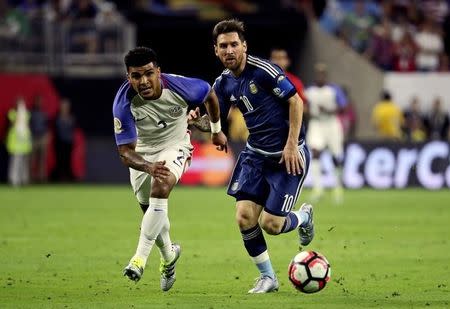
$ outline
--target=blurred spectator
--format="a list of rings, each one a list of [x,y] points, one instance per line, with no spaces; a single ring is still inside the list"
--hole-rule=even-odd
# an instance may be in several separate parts
[[[416,66],[418,70],[423,71],[436,71],[439,66],[439,62],[441,54],[443,51],[443,39],[437,28],[435,23],[431,19],[426,19],[422,24],[419,32],[415,34],[414,39],[418,47],[418,51],[416,55]]]
[[[34,102],[31,111],[30,126],[32,137],[31,169],[31,178],[33,182],[45,182],[47,179],[47,151],[50,137],[48,117],[47,113],[42,108],[42,95],[38,95],[34,98]]]
[[[400,140],[402,136],[401,129],[404,122],[403,118],[403,114],[400,108],[392,101],[391,94],[387,91],[383,91],[381,96],[381,100],[376,104],[372,112],[372,121],[375,126],[376,130],[378,136],[384,139]]]
[[[424,123],[426,129],[427,135],[429,139],[448,140],[449,136],[449,130],[450,122],[448,112],[442,109],[441,99],[438,97],[434,100],[431,111],[425,116]]]
[[[410,72],[416,70],[415,61],[417,51],[417,47],[413,39],[413,38],[409,32],[405,32],[400,40],[394,44],[394,70],[402,72]]]
[[[420,104],[418,98],[414,97],[411,102],[409,107],[404,112],[404,127],[403,127],[406,139],[412,142],[421,142],[426,139],[426,135],[424,129],[423,118],[422,114],[420,110]]]
[[[370,30],[375,23],[374,17],[369,14],[366,9],[366,5],[365,1],[361,0],[357,0],[353,2],[354,9],[347,14],[344,18],[342,25],[340,29],[340,34],[345,41],[348,42],[351,47],[358,52],[361,53],[365,52],[369,42]]]
[[[46,21],[53,22],[59,22],[63,20],[65,16],[65,12],[68,10],[69,4],[70,6],[69,0],[47,0],[42,6],[42,11],[43,17]]]
[[[70,36],[71,44],[70,48],[72,52],[96,53],[98,49],[98,42],[97,33],[95,25],[95,19],[98,13],[98,8],[92,0],[74,0],[69,8],[65,19],[69,22],[71,31]]]
[[[304,102],[303,117],[303,121],[306,125],[308,121],[308,116],[307,102],[306,97],[304,93],[304,87],[303,83],[299,77],[289,71],[291,64],[291,59],[288,54],[286,50],[281,48],[272,48],[270,55],[270,61],[278,65],[285,73],[288,79],[293,83],[295,87],[297,92],[303,101]]]
[[[30,33],[30,26],[29,21],[25,15],[21,11],[17,9],[11,8],[6,0],[0,0],[0,44],[4,46],[1,47],[9,46],[10,48],[14,48],[14,44],[23,44]]]
[[[61,101],[60,109],[55,121],[55,129],[54,133],[55,139],[56,166],[52,173],[53,180],[66,182],[74,180],[74,176],[71,161],[74,142],[75,126],[75,120],[71,112],[71,108],[70,101],[66,98]]]
[[[449,5],[446,0],[425,0],[423,1],[419,1],[420,7],[422,10],[426,18],[429,18],[438,23],[442,23],[449,12]]]
[[[102,2],[99,6],[99,12],[96,17],[95,22],[100,38],[100,44],[99,48],[103,52],[115,52],[120,50],[120,46],[115,46],[119,43],[117,39],[120,35],[119,30],[120,30],[120,26],[124,24],[124,19],[121,14],[117,10],[115,4],[111,2]]]
[[[21,186],[29,183],[29,155],[32,149],[31,138],[31,134],[29,124],[30,115],[26,107],[24,99],[20,97],[16,102],[16,107],[8,112],[8,119],[10,123],[10,127],[7,134],[6,142],[6,146],[9,156],[8,179],[11,185],[16,186]]]
[[[390,21],[386,18],[384,18],[381,24],[375,26],[373,30],[373,34],[370,40],[370,43],[366,52],[366,56],[374,62],[378,66],[384,70],[392,70],[393,65],[394,53],[394,45],[391,39],[391,28]]]

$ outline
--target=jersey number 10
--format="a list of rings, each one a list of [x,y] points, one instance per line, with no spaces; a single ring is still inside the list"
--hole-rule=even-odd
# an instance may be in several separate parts
[[[284,200],[281,211],[286,212],[290,212],[293,207],[294,203],[294,199],[293,195],[285,194],[284,199]]]

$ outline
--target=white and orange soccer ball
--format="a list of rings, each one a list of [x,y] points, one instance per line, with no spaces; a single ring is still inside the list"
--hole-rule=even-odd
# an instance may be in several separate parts
[[[328,260],[321,254],[315,251],[301,251],[292,259],[289,265],[288,272],[289,279],[296,289],[305,293],[314,293],[322,290],[330,279],[331,269]]]

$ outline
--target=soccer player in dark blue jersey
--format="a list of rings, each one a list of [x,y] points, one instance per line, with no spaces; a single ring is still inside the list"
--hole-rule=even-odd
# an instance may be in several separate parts
[[[266,293],[278,290],[279,284],[271,264],[262,229],[272,236],[298,229],[302,246],[310,243],[314,234],[312,205],[303,204],[297,212],[292,210],[300,194],[303,183],[307,173],[310,159],[309,151],[305,145],[305,133],[302,125],[303,103],[294,86],[279,67],[266,60],[247,54],[247,44],[244,37],[244,25],[240,20],[223,20],[214,26],[213,35],[215,54],[226,68],[217,79],[213,87],[219,99],[222,121],[224,121],[231,106],[235,106],[242,112],[250,134],[245,149],[241,152],[228,187],[228,194],[236,198],[236,218],[246,250],[260,271],[260,276],[249,293]]]

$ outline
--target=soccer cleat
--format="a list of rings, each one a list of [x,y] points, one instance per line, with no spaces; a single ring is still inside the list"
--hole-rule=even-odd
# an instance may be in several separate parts
[[[254,287],[247,292],[250,294],[254,294],[267,293],[271,292],[278,291],[279,285],[278,281],[276,277],[272,278],[268,276],[265,276],[261,275],[258,279],[257,277]]]
[[[125,268],[123,272],[123,275],[128,277],[131,280],[136,282],[140,280],[143,274],[144,270],[144,262],[141,258],[137,257],[133,257],[130,262]]]
[[[162,259],[161,258],[160,267],[161,278],[160,281],[160,286],[162,291],[166,291],[170,290],[174,283],[176,279],[176,275],[175,270],[176,263],[181,253],[181,249],[180,245],[176,244],[172,244],[173,251],[175,252],[175,256],[173,260],[171,262],[167,263]]]
[[[300,208],[299,212],[304,212],[308,213],[309,217],[308,223],[307,221],[304,225],[304,223],[301,224],[298,229],[300,239],[300,243],[303,247],[304,246],[308,245],[312,240],[314,236],[314,230],[313,213],[313,209],[312,205],[304,203]]]

